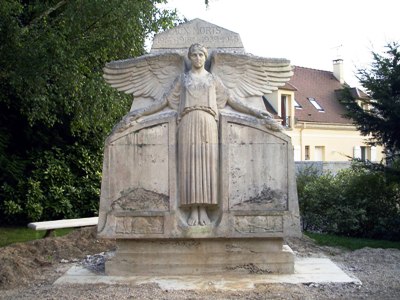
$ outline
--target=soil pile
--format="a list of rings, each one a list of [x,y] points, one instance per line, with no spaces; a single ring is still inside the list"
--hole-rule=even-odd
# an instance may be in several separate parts
[[[95,254],[104,251],[111,251],[115,246],[115,241],[109,240],[101,240],[96,238],[96,227],[87,227],[73,231],[67,235],[62,237],[50,237],[23,243],[19,243],[0,248],[0,289],[11,288],[28,282],[35,279],[36,276],[40,276],[43,272],[61,262],[72,261],[77,261],[89,255]]]

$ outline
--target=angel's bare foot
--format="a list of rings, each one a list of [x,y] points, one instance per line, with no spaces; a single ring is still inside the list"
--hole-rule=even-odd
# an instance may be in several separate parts
[[[189,226],[193,226],[197,225],[199,218],[199,214],[198,207],[194,206],[190,208],[192,209],[191,210],[190,215],[187,222]]]
[[[199,225],[203,226],[208,225],[210,224],[210,220],[206,211],[206,208],[204,207],[199,207]]]

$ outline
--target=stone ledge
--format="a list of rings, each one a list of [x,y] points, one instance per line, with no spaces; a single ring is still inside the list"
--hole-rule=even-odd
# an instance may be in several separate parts
[[[313,283],[352,283],[357,285],[361,285],[361,281],[356,277],[348,275],[329,259],[325,258],[296,258],[294,266],[295,271],[294,274],[263,274],[231,275],[183,276],[131,276],[127,277],[119,276],[109,276],[102,274],[97,274],[93,273],[81,266],[76,265],[71,268],[62,276],[56,280],[54,284],[115,284],[138,285],[149,283],[156,283],[162,290],[245,290],[252,289],[261,284],[275,284],[286,283],[290,284]]]

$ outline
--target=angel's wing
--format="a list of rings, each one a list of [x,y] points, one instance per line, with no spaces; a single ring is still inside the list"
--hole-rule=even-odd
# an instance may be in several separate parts
[[[227,88],[231,91],[232,95],[241,98],[245,98],[251,96],[262,96],[272,92],[285,84],[293,74],[289,61],[285,59],[275,59],[258,57],[248,54],[239,54],[231,53],[217,52],[213,54],[211,68],[211,73],[218,75]]]
[[[136,97],[149,97],[155,99],[160,99],[163,95],[170,87],[177,76],[184,71],[185,65],[183,56],[176,53],[164,53],[162,54],[151,54],[132,59],[123,60],[107,63],[103,70],[104,74],[103,76],[107,83],[118,90],[128,94],[132,94]]]

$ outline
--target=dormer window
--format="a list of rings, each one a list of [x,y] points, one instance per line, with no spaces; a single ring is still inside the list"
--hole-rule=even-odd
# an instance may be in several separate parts
[[[295,109],[302,109],[302,107],[294,98],[293,101]]]
[[[320,112],[325,112],[325,111],[318,103],[315,98],[309,97],[307,98],[314,107]]]
[[[369,111],[370,109],[370,105],[367,103],[363,101],[359,100],[357,102],[361,108],[365,111]]]

